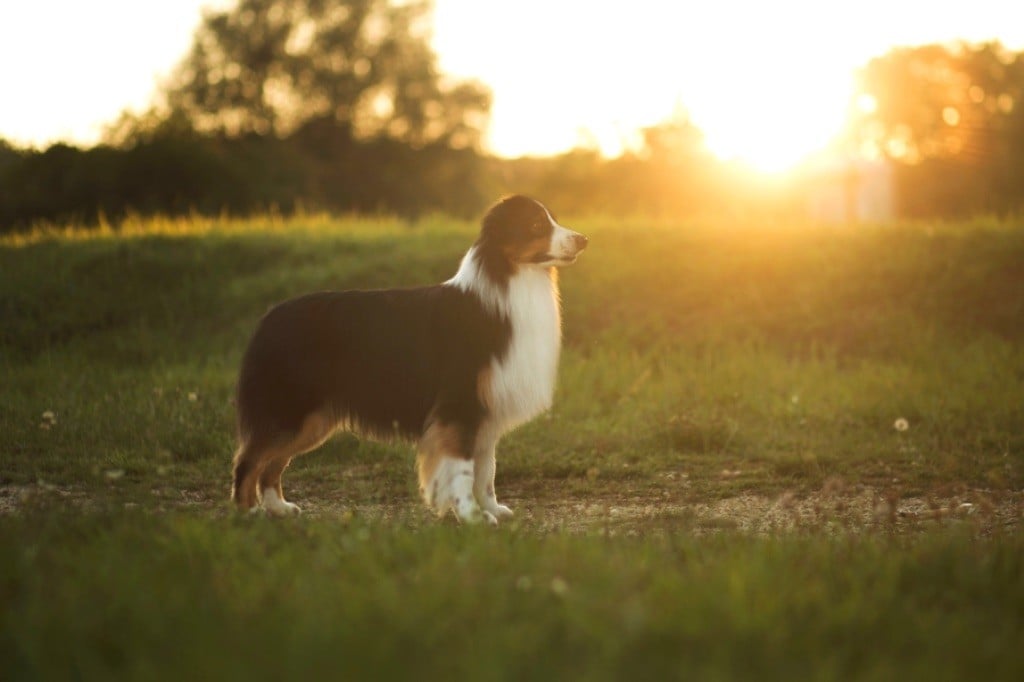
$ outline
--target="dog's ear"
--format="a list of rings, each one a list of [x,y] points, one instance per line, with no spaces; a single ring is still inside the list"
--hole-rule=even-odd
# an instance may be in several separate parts
[[[547,211],[540,203],[524,195],[515,194],[504,197],[489,208],[482,221],[482,231],[494,237],[510,237],[518,232],[526,234],[534,224],[541,225],[546,222]]]

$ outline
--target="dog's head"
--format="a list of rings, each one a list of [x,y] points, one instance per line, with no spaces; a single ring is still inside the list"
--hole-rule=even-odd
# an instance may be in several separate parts
[[[479,244],[487,250],[491,257],[503,257],[512,271],[520,267],[537,267],[542,268],[572,264],[586,247],[588,240],[585,236],[558,224],[547,209],[537,201],[521,195],[513,195],[500,200],[490,208],[483,220]]]

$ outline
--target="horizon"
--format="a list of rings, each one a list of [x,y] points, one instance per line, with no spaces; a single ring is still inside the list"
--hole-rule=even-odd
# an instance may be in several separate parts
[[[895,47],[933,43],[998,41],[1011,50],[1024,49],[1024,25],[995,0],[980,0],[966,13],[952,2],[905,2],[894,8],[879,0],[824,6],[805,0],[784,0],[769,7],[737,0],[687,8],[653,0],[635,0],[627,16],[616,7],[569,0],[555,4],[524,0],[507,16],[495,17],[495,5],[467,0],[435,0],[432,42],[441,72],[455,78],[476,78],[492,89],[494,100],[483,150],[500,157],[548,156],[579,148],[595,149],[609,158],[638,147],[642,128],[683,117],[702,130],[707,148],[719,159],[740,161],[764,171],[783,171],[825,147],[843,127],[854,90],[854,70]],[[186,54],[204,7],[228,7],[232,2],[200,0],[138,4],[122,0],[101,0],[88,6],[59,0],[7,10],[15,16],[0,28],[0,60],[7,64],[32,63],[34,68],[7,71],[0,81],[5,100],[22,104],[0,108],[0,137],[20,146],[45,147],[59,141],[91,147],[124,110],[140,111],[155,98],[160,82]],[[58,56],[40,52],[55,43],[64,48]],[[65,20],[53,26],[54,13]]]

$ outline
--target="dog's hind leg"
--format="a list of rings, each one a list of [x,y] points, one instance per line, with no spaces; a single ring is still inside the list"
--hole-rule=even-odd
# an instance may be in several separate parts
[[[281,476],[293,457],[287,455],[281,455],[268,462],[259,477],[259,486],[263,508],[269,513],[277,516],[296,515],[302,512],[298,506],[285,500],[281,480]]]
[[[306,417],[298,433],[284,444],[277,446],[267,460],[258,478],[263,508],[270,514],[280,516],[300,514],[301,510],[298,506],[285,500],[281,479],[283,473],[293,458],[317,448],[331,436],[336,425],[326,412],[316,412]]]
[[[257,491],[257,486],[260,474],[273,452],[272,444],[268,440],[258,437],[245,438],[234,455],[233,474],[233,481],[231,498],[241,510],[252,510],[258,502]]]

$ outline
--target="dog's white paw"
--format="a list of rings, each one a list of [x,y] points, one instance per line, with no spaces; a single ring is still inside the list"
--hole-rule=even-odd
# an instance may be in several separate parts
[[[481,508],[499,520],[509,519],[514,515],[512,510],[508,507],[498,503],[493,493],[476,497],[479,501]]]
[[[493,506],[490,506],[485,510],[497,519],[502,520],[510,518],[514,515],[513,511],[508,507],[504,505],[495,503]]]
[[[451,507],[457,518],[462,522],[471,524],[475,524],[485,520],[485,513],[470,494],[462,496],[457,496],[453,499]]]
[[[302,513],[299,506],[293,503],[285,501],[278,496],[275,489],[269,488],[263,491],[263,508],[269,515],[281,517],[288,516],[296,516]]]
[[[482,509],[474,503],[471,509],[461,511],[455,506],[453,510],[460,522],[472,525],[478,524],[482,522],[492,527],[497,527],[499,523],[498,519],[490,512]]]
[[[475,525],[483,522],[490,526],[495,527],[499,525],[498,517],[489,510],[485,510],[470,496],[458,497],[453,499],[450,508],[460,522],[471,525]]]
[[[267,509],[268,513],[275,516],[296,516],[301,515],[302,512],[300,506],[286,501],[281,503],[281,505]]]

